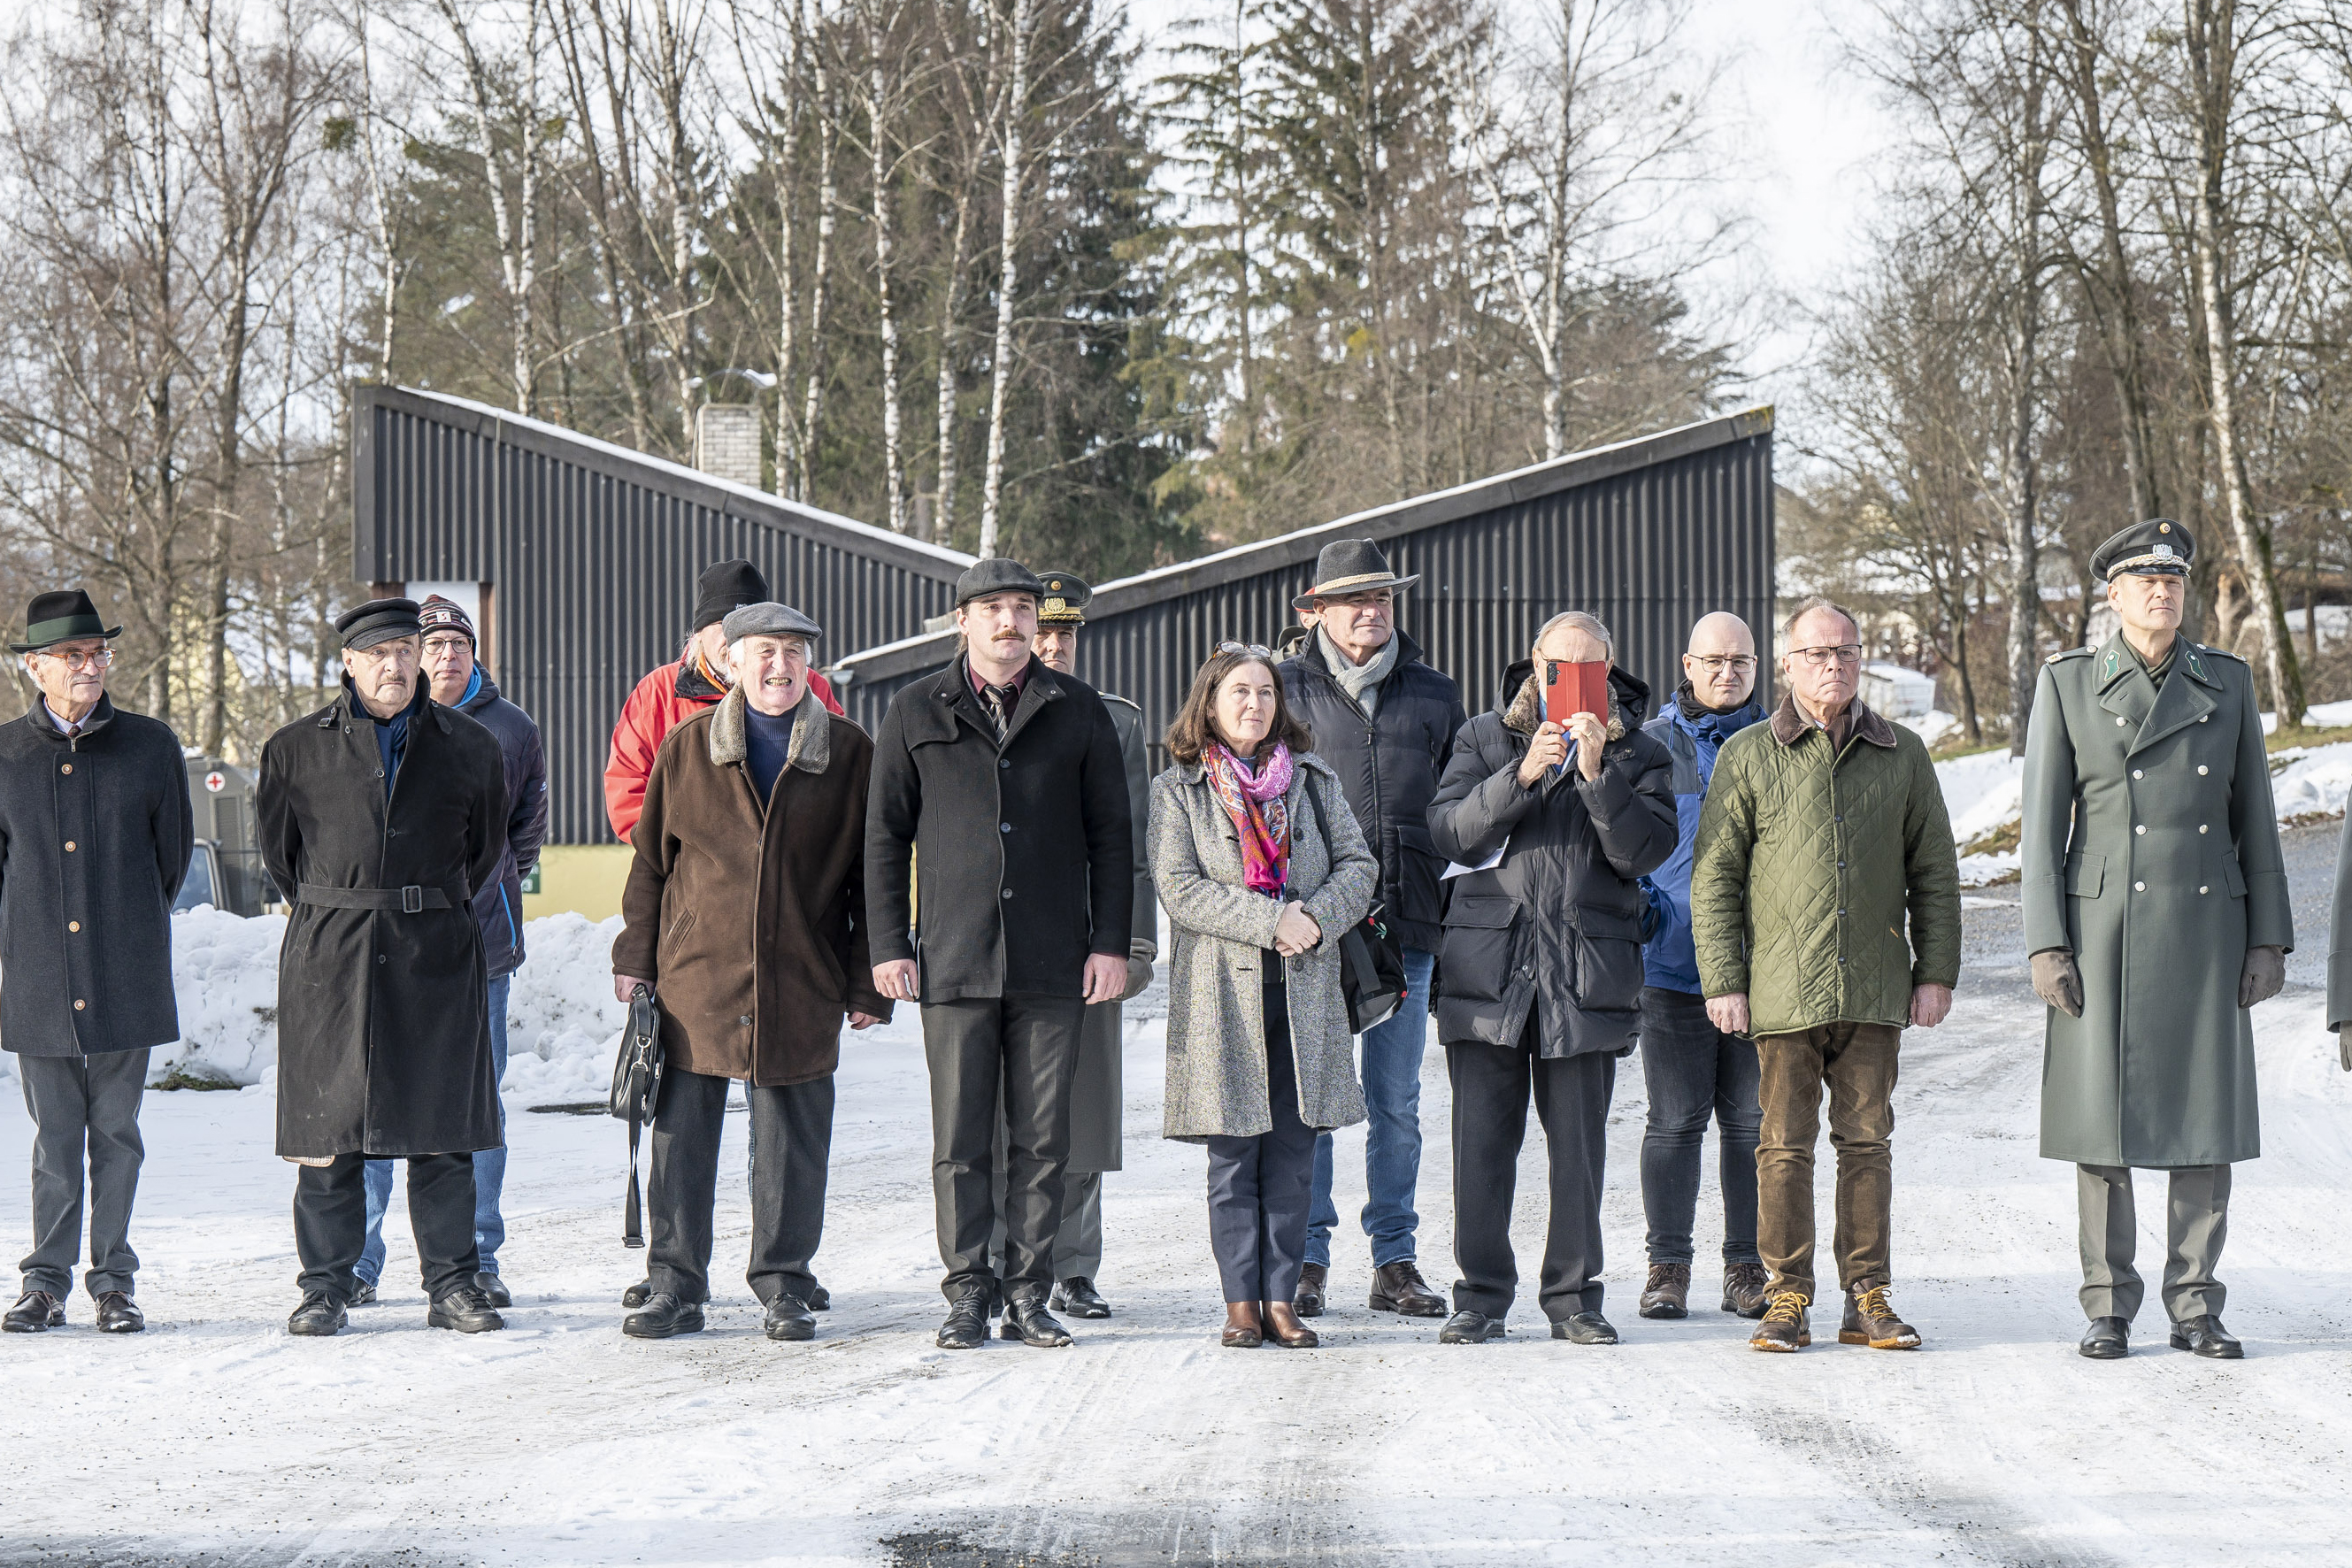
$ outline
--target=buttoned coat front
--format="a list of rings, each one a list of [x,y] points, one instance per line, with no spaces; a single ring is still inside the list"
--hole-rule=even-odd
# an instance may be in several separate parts
[[[2042,1114],[2042,1155],[2082,1163],[2158,1167],[2233,1163],[2260,1154],[2251,1018],[2236,1001],[2245,952],[2253,945],[2293,947],[2292,919],[2252,672],[2236,658],[2184,640],[2160,689],[2118,635],[2098,648],[2063,652],[2043,666],[2032,713],[2023,777],[2021,889],[2027,951],[2071,949],[2083,975],[2083,1016],[2048,1012]]]
[[[1282,902],[1246,889],[1238,832],[1197,765],[1177,763],[1154,778],[1150,813],[1150,861],[1160,900],[1167,914],[1171,956],[1163,1137],[1195,1143],[1212,1136],[1256,1137],[1272,1130],[1264,1027],[1264,962],[1282,962],[1301,1121],[1325,1131],[1366,1120],[1339,975],[1339,937],[1366,915],[1381,873],[1332,769],[1313,754],[1298,755],[1285,803],[1292,836],[1286,889]],[[1297,958],[1276,959],[1271,949],[1284,901],[1301,901],[1325,934],[1322,942]],[[1327,847],[1305,790],[1316,788],[1334,842]]]

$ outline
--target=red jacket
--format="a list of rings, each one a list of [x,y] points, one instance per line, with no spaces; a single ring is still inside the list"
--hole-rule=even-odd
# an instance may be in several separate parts
[[[680,660],[660,667],[642,678],[627,699],[613,733],[604,776],[604,793],[610,824],[621,842],[627,843],[640,815],[647,780],[663,739],[677,722],[719,701],[726,694]],[[827,710],[838,715],[845,711],[822,674],[810,670],[808,685]]]

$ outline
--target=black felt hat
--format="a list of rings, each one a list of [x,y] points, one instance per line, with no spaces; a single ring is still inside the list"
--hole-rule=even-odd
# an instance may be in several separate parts
[[[729,613],[747,605],[771,601],[770,587],[762,574],[747,560],[720,561],[704,569],[698,577],[692,630],[698,633],[708,626],[722,621]]]
[[[1036,574],[1022,563],[1006,558],[997,557],[978,561],[962,574],[956,584],[955,603],[958,608],[974,599],[1003,592],[1023,592],[1043,600],[1045,595],[1044,585]]]
[[[1080,626],[1085,624],[1085,611],[1091,599],[1092,589],[1086,582],[1068,573],[1049,571],[1039,575],[1044,591],[1038,613],[1040,626]]]
[[[346,651],[359,651],[402,637],[422,637],[422,625],[417,602],[407,598],[373,599],[349,609],[336,618],[335,625]]]
[[[1371,540],[1345,540],[1328,544],[1319,552],[1313,579],[1307,591],[1294,600],[1295,609],[1312,609],[1318,599],[1364,593],[1382,588],[1402,590],[1419,581],[1418,575],[1400,576],[1393,574],[1383,552]]]
[[[2091,563],[2094,574],[2104,582],[2124,574],[2186,575],[2197,548],[2187,528],[2176,521],[2159,518],[2140,521],[2113,534],[2095,550]]]
[[[27,608],[26,641],[10,645],[17,654],[32,653],[65,641],[95,637],[111,639],[121,636],[121,626],[106,627],[86,591],[79,588],[45,593],[33,597]]]

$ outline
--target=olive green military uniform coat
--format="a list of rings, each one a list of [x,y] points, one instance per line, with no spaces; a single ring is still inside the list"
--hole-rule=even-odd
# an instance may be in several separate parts
[[[2027,952],[2070,948],[2082,973],[2083,1016],[2047,1015],[2041,1154],[2074,1163],[2156,1168],[2233,1163],[2260,1154],[2251,1019],[2236,1002],[2245,952],[2251,946],[2293,947],[2292,918],[2252,672],[2236,658],[2181,639],[2160,689],[2118,634],[2098,648],[2062,652],[2043,667],[2031,716],[2023,780],[2021,889]]]

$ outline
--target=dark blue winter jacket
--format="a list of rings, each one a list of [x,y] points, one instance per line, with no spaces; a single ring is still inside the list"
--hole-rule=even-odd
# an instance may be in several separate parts
[[[520,881],[534,868],[548,829],[549,805],[543,743],[539,727],[521,709],[500,696],[497,687],[478,665],[468,689],[455,707],[491,731],[500,743],[508,794],[507,850],[493,882],[477,890],[472,906],[482,937],[488,973],[492,979],[514,972],[525,959]]]
[[[1691,700],[1686,685],[1666,702],[1664,712],[1643,727],[1645,732],[1664,743],[1672,755],[1679,837],[1673,856],[1643,879],[1643,888],[1655,916],[1655,932],[1643,948],[1645,984],[1654,987],[1697,995],[1702,990],[1696,957],[1689,903],[1694,845],[1705,795],[1722,744],[1739,731],[1765,719],[1764,710],[1754,700],[1727,714],[1715,714]]]

